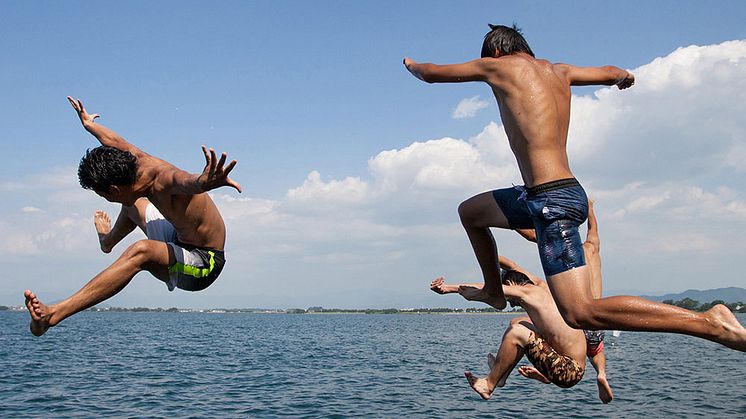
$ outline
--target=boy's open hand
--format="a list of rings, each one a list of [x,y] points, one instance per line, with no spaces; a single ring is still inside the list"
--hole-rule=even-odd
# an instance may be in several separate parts
[[[72,106],[77,112],[82,124],[85,125],[92,122],[101,115],[98,114],[88,114],[83,105],[81,100],[77,100],[72,98],[71,96],[67,96],[68,101],[70,102]]]
[[[412,75],[421,80],[424,81],[422,74],[413,67],[417,63],[407,57],[403,58],[403,63],[405,67]]]
[[[229,186],[235,188],[240,194],[241,190],[240,185],[228,177],[228,175],[236,165],[237,161],[233,160],[226,166],[224,167],[227,155],[224,151],[218,161],[216,153],[211,147],[209,150],[203,144],[202,148],[206,161],[206,165],[202,173],[197,180],[201,188],[204,192],[224,186]]]
[[[635,84],[635,79],[633,74],[628,72],[626,77],[618,82],[616,84],[619,90],[622,90],[630,87]]]

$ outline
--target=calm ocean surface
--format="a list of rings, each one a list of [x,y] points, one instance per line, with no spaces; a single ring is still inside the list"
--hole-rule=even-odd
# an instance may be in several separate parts
[[[28,314],[20,312],[0,312],[0,417],[349,417],[702,417],[746,417],[746,355],[706,341],[674,335],[623,332],[617,339],[607,334],[608,374],[616,399],[608,406],[597,400],[595,373],[590,365],[583,381],[570,390],[526,380],[514,371],[504,388],[496,390],[491,400],[483,401],[468,387],[462,371],[469,370],[485,375],[487,351],[494,352],[511,315],[292,315],[168,313],[80,313],[38,339],[28,333]]]

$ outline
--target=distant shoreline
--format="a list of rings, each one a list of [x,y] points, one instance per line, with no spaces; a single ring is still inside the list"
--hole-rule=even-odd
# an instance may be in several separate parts
[[[354,309],[326,308],[319,306],[312,306],[305,309],[300,308],[278,309],[256,308],[217,308],[201,309],[170,307],[166,309],[162,308],[136,307],[131,308],[113,307],[99,307],[95,306],[84,311],[97,312],[145,312],[168,313],[210,313],[214,314],[225,313],[231,314],[240,313],[265,314],[398,314],[454,314],[458,315],[471,314],[507,314],[526,313],[519,307],[506,311],[497,310],[491,307],[449,308],[445,307],[427,308],[423,307],[402,309],[393,308],[379,309]],[[684,298],[677,301],[671,299],[663,300],[662,303],[672,305],[699,312],[705,312],[717,304],[722,304],[735,313],[746,313],[746,306],[743,302],[729,303],[722,300],[717,300],[701,304],[696,300],[689,298]],[[27,311],[25,306],[6,306],[0,305],[0,311]]]

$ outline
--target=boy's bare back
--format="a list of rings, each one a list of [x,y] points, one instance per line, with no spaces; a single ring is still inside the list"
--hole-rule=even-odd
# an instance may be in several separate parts
[[[226,231],[224,222],[216,206],[208,193],[190,194],[174,194],[167,186],[172,177],[183,171],[163,160],[143,153],[142,157],[137,156],[141,169],[146,174],[144,178],[153,178],[153,184],[147,196],[150,201],[176,229],[179,242],[223,251],[225,244]]]
[[[566,147],[570,108],[570,85],[561,65],[554,65],[545,60],[538,60],[526,54],[517,54],[495,58],[488,58],[490,71],[487,82],[491,87],[498,104],[502,121],[512,150],[516,157],[525,185],[529,187],[553,180],[572,177],[566,154]]]

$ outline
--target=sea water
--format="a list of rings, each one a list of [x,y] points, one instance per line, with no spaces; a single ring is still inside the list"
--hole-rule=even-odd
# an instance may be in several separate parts
[[[0,417],[456,417],[746,417],[746,355],[700,339],[668,334],[623,332],[617,338],[607,333],[606,346],[608,377],[616,399],[607,406],[598,401],[594,370],[589,364],[584,380],[573,388],[564,389],[527,380],[514,371],[505,387],[496,389],[491,400],[483,401],[470,389],[462,372],[469,370],[481,375],[487,374],[486,353],[494,352],[512,315],[426,315],[302,314],[114,313],[82,312],[37,339],[29,333],[27,312],[0,312]]]

